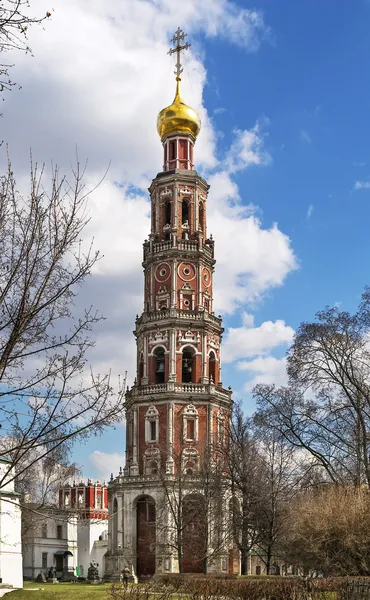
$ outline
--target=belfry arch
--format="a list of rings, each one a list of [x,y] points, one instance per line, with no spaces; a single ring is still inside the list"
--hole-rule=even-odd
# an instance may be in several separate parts
[[[155,574],[156,568],[156,507],[154,499],[149,495],[138,497],[135,503],[136,509],[136,546],[137,562],[136,569],[138,578],[150,577]]]

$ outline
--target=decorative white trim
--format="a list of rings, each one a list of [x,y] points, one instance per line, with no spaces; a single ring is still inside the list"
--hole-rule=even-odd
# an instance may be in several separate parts
[[[164,188],[159,193],[160,198],[167,197],[172,197],[173,193],[172,189]]]
[[[199,467],[199,455],[197,450],[193,448],[187,448],[183,451],[182,456],[182,463],[181,467],[184,472],[187,468],[187,464],[188,465],[190,461],[194,466],[194,470],[198,471]]]

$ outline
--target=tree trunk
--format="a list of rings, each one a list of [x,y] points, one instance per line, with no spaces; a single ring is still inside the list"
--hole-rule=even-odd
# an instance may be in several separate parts
[[[247,575],[247,568],[248,554],[246,550],[242,548],[241,553],[241,575]]]
[[[179,573],[183,573],[183,567],[182,554],[181,547],[178,547],[178,553],[177,551],[178,557],[178,559]]]

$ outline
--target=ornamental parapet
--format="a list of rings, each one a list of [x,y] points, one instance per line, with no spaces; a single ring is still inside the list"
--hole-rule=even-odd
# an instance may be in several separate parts
[[[204,244],[197,240],[185,240],[176,238],[172,242],[171,240],[154,242],[155,241],[146,241],[143,245],[143,250],[144,262],[152,256],[163,253],[167,253],[175,251],[189,252],[191,253],[198,252],[206,259],[210,261],[214,261],[214,245],[213,240],[206,240]]]
[[[136,319],[136,328],[147,323],[151,323],[169,321],[177,319],[184,319],[188,322],[208,323],[222,330],[222,320],[221,316],[216,316],[205,310],[193,311],[172,308],[170,309],[150,312],[146,312]]]
[[[221,401],[230,402],[232,393],[231,389],[225,389],[212,383],[186,383],[170,381],[166,383],[156,384],[142,386],[134,385],[131,389],[126,392],[126,401],[135,401],[137,397],[169,394],[184,395],[188,396],[190,395],[199,397],[204,395],[214,397]]]

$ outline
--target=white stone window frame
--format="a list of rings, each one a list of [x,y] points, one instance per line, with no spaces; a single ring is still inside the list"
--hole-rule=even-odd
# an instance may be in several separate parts
[[[159,439],[159,413],[155,406],[151,405],[148,409],[145,415],[145,442],[148,444],[158,443]],[[152,421],[156,423],[156,434],[155,439],[151,439],[151,425]]]
[[[180,290],[180,309],[183,310],[189,310],[193,311],[195,307],[195,291],[192,289],[185,288]],[[190,301],[190,306],[185,308],[184,301],[187,299],[191,300]]]
[[[199,436],[199,418],[198,411],[192,403],[186,406],[183,412],[183,442],[198,442]],[[194,421],[194,438],[187,438],[187,425],[188,421]]]

